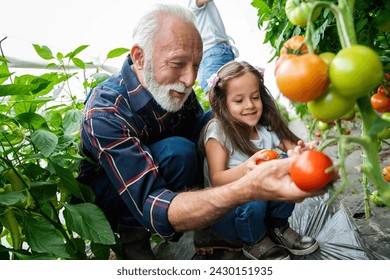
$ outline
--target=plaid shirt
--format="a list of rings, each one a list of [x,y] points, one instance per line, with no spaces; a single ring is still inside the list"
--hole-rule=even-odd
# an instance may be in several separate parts
[[[120,73],[112,76],[109,80],[95,87],[87,98],[81,124],[81,139],[83,152],[91,158],[98,166],[102,168],[136,219],[144,226],[165,238],[171,238],[176,234],[168,221],[167,210],[170,203],[177,193],[170,191],[164,180],[159,174],[159,167],[149,150],[148,145],[167,137],[174,136],[181,136],[191,139],[197,119],[204,113],[193,91],[181,109],[175,113],[171,113],[164,110],[159,106],[148,91],[142,87],[131,67],[133,61],[129,58],[125,62]]]

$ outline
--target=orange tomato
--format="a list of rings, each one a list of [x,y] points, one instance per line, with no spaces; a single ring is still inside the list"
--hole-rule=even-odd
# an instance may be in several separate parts
[[[390,98],[383,94],[379,93],[375,93],[375,94],[371,96],[370,101],[372,106],[375,111],[380,112],[390,112]]]
[[[384,177],[385,181],[389,182],[390,184],[390,166],[387,166],[382,169],[382,174]]]
[[[273,150],[266,150],[265,149],[264,154],[267,156],[268,160],[262,159],[258,159],[256,162],[257,165],[262,163],[263,162],[270,160],[272,160],[280,158],[280,157],[279,153]]]
[[[294,102],[306,103],[319,97],[325,93],[329,83],[328,66],[318,55],[309,53],[299,56],[288,54],[283,56],[275,71],[276,82],[279,89],[284,96]]]

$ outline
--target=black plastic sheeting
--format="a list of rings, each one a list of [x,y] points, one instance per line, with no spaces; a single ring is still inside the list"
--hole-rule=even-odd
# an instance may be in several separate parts
[[[335,200],[332,204],[328,205],[326,201],[329,195],[327,194],[322,197],[308,198],[303,203],[297,204],[292,216],[290,218],[290,226],[302,234],[310,236],[314,238],[319,242],[320,248],[312,254],[305,256],[293,256],[293,259],[312,260],[358,260],[381,259],[388,259],[388,257],[371,251],[362,239],[357,226],[343,202],[343,200]]]

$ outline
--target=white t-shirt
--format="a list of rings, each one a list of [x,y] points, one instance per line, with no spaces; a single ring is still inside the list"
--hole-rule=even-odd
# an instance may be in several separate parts
[[[203,52],[218,44],[225,42],[231,45],[232,38],[226,34],[226,32],[224,24],[217,7],[213,0],[209,2],[200,7],[196,6],[196,0],[188,0],[188,6],[193,13],[195,14],[197,22],[197,26],[200,33],[202,37],[203,43]]]
[[[223,146],[228,150],[229,154],[228,162],[227,167],[229,169],[234,167],[248,159],[250,156],[243,154],[235,149],[233,150],[231,142],[227,139],[221,128],[221,124],[219,120],[213,119],[209,124],[206,131],[204,139],[204,144],[209,140],[207,139],[213,138],[217,140]],[[275,133],[267,130],[266,127],[257,124],[256,129],[260,140],[250,140],[259,150],[264,149],[275,149],[280,144],[280,140]],[[210,187],[211,183],[209,177],[207,160],[205,157],[204,164],[204,178],[205,187]]]

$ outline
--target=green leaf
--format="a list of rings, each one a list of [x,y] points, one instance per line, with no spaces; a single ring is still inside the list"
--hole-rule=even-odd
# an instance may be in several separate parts
[[[107,59],[109,59],[113,58],[118,57],[130,51],[130,49],[126,48],[118,48],[111,50],[107,55]]]
[[[82,112],[83,111],[74,109],[69,111],[65,114],[63,121],[64,134],[67,135],[73,134],[73,133],[78,131],[79,130],[82,113]]]
[[[65,204],[64,216],[67,225],[69,229],[79,234],[82,238],[90,240],[96,243],[111,245],[109,244],[115,244],[115,238],[111,228],[104,214],[100,208],[93,204],[89,203],[83,203],[75,205]]]
[[[0,205],[7,206],[15,205],[18,204],[22,204],[26,201],[26,197],[23,193],[19,192],[3,192],[1,193],[0,194]]]
[[[91,188],[78,182],[74,177],[71,171],[58,165],[59,164],[52,163],[56,173],[60,179],[62,184],[66,186],[74,196],[84,201],[92,202],[95,200],[95,196]]]
[[[37,84],[26,85],[16,84],[10,84],[6,85],[0,85],[0,96],[19,95],[26,95],[30,94],[33,90],[35,90],[40,86]]]
[[[85,64],[81,59],[74,57],[70,59],[72,60],[72,61],[77,67],[85,70]]]
[[[88,45],[82,45],[78,47],[73,51],[67,54],[65,57],[69,57],[70,59],[74,58],[77,54],[81,53],[82,51],[88,47],[90,46]]]
[[[54,58],[54,57],[51,50],[46,46],[41,46],[37,44],[33,44],[33,46],[38,55],[42,58],[46,60],[49,60]]]
[[[48,128],[46,121],[43,117],[35,113],[22,113],[16,116],[15,117],[15,118],[24,128],[36,130],[43,128],[44,129]]]
[[[44,130],[40,129],[35,131],[34,132],[31,136],[32,141],[36,147],[45,157],[49,157],[55,149],[58,142],[58,137],[54,133]]]
[[[24,220],[25,218],[24,229],[27,241],[32,251],[40,253],[49,253],[62,258],[68,259],[73,257],[66,251],[66,245],[59,235],[55,228],[49,221],[42,219],[34,219],[28,215],[23,215]]]

